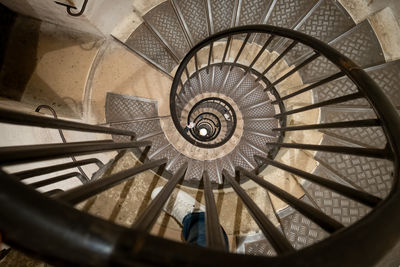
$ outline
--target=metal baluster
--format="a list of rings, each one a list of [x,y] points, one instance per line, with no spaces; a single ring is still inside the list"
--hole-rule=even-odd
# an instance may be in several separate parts
[[[163,207],[168,200],[174,189],[179,182],[184,176],[187,169],[188,164],[187,162],[180,167],[180,168],[167,183],[155,198],[150,204],[143,214],[139,217],[132,227],[138,230],[149,232],[156,221]]]
[[[251,63],[247,68],[245,72],[245,74],[254,66],[257,61],[261,56],[268,46],[272,41],[275,37],[274,35],[271,35],[267,40],[263,46],[254,59]]]
[[[28,114],[22,112],[9,110],[0,107],[0,122],[18,125],[33,126],[46,128],[70,130],[77,131],[99,133],[112,134],[130,136],[135,136],[135,133],[130,131],[112,128],[102,126],[92,125],[76,122],[58,119]]]
[[[379,119],[367,119],[365,120],[360,120],[350,121],[340,122],[326,123],[307,125],[292,126],[286,127],[277,128],[271,129],[274,131],[287,131],[308,130],[320,129],[333,128],[345,128],[366,127],[375,127],[383,125]]]
[[[291,173],[298,176],[327,188],[349,198],[359,202],[370,207],[374,207],[380,203],[382,199],[365,192],[357,190],[319,176],[315,175],[309,173],[292,167],[276,161],[258,156],[254,157],[260,160],[266,163],[266,164],[274,166],[280,169]]]
[[[272,89],[272,88],[280,83],[289,77],[302,68],[316,59],[321,55],[318,53],[316,53],[291,70],[289,71],[280,78],[274,82],[267,86],[268,87],[263,90],[266,91]]]
[[[3,165],[24,163],[66,157],[73,155],[81,155],[100,152],[130,148],[143,147],[151,145],[151,142],[147,141],[122,143],[115,143],[110,140],[103,141],[95,141],[81,142],[62,144],[31,145],[27,146],[22,146],[4,147],[0,148],[0,164]]]
[[[104,165],[101,161],[95,158],[90,158],[92,159],[81,160],[74,162],[67,163],[45,167],[29,170],[17,172],[12,174],[22,180],[37,176],[59,171],[80,166],[92,164],[96,164],[100,169]]]
[[[84,184],[88,182],[82,174],[77,172],[75,172],[71,173],[65,174],[50,178],[40,181],[29,184],[29,186],[36,188],[38,188],[49,185],[66,180],[71,178],[76,177]]]
[[[275,118],[281,118],[281,117],[306,111],[317,108],[329,105],[332,105],[341,103],[357,99],[362,97],[362,94],[359,92],[351,94],[324,101],[307,106],[300,108],[288,111],[275,115]]]
[[[232,36],[229,36],[227,41],[223,56],[220,68],[221,71],[223,66],[224,65],[228,50],[232,40]]]
[[[66,202],[73,205],[77,204],[85,200],[109,189],[129,179],[130,179],[134,176],[147,170],[155,168],[167,163],[168,159],[159,159],[161,160],[150,161],[138,166],[117,173],[104,178],[86,184],[64,192],[56,195],[55,198],[61,201]]]
[[[249,172],[241,167],[236,168],[240,173],[249,178],[261,186],[272,193],[276,196],[281,199],[307,217],[313,221],[329,233],[333,233],[345,227],[340,223],[325,214],[319,210],[303,202],[285,191],[254,174]]]
[[[340,72],[335,74],[334,74],[322,80],[305,87],[305,88],[299,90],[295,92],[290,94],[283,97],[281,97],[281,101],[283,101],[298,95],[305,92],[313,89],[317,87],[330,82],[344,76],[344,73]],[[278,102],[279,101],[275,101],[271,103],[273,104],[277,104]]]
[[[212,56],[213,46],[214,43],[212,42],[211,41],[210,46],[208,58],[207,71],[206,69],[207,73],[208,75],[209,73],[209,69],[211,61]]]
[[[295,251],[289,242],[281,232],[272,224],[268,218],[241,187],[235,180],[235,179],[228,174],[226,170],[223,170],[223,174],[226,179],[232,186],[235,191],[246,206],[255,221],[258,225],[277,253],[279,255]]]
[[[298,42],[296,41],[292,41],[292,43],[276,58],[261,74],[255,81],[257,82],[271,69],[289,52]]]
[[[206,209],[206,217],[205,215],[206,223],[206,234],[207,246],[214,249],[226,250],[225,240],[223,235],[222,228],[219,222],[217,210],[213,193],[211,187],[211,181],[210,183],[208,172],[204,170],[203,175],[204,189]]]

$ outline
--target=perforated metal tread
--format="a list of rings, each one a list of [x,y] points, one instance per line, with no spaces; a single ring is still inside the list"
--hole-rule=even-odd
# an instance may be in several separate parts
[[[166,1],[158,5],[144,15],[143,18],[165,42],[173,51],[178,58],[181,59],[189,52],[190,46],[187,41],[184,33],[181,27],[178,19],[175,14],[174,10],[170,2]]]
[[[205,3],[205,1],[191,0],[172,0],[176,7],[179,15],[192,41],[192,45],[196,45],[199,42],[209,36],[209,32],[207,18],[207,13]]]
[[[324,0],[318,2],[311,14],[303,21],[298,25],[297,25],[295,29],[327,43],[333,40],[337,37],[351,29],[356,25],[350,16],[337,0]],[[288,62],[290,64],[297,59],[312,51],[304,45],[298,44],[285,58]]]
[[[317,152],[315,159],[326,169],[330,170],[349,183],[367,192],[382,198],[387,196],[391,189],[393,180],[392,176],[393,170],[393,164],[388,161],[379,159],[340,154],[324,152]],[[344,144],[339,142],[340,140],[324,136],[322,144],[325,145],[349,145],[348,143]]]
[[[138,54],[151,62],[159,68],[165,72],[170,73],[177,64],[177,63],[160,41],[151,31],[145,24],[141,24],[130,36],[125,43],[126,45]]]
[[[385,62],[384,56],[378,40],[368,20],[365,20],[332,42],[331,46],[354,61],[354,62],[363,67],[368,67],[377,65]],[[330,75],[339,71],[338,68],[331,63],[324,57],[320,57],[299,71],[304,83],[310,83],[326,76]]]

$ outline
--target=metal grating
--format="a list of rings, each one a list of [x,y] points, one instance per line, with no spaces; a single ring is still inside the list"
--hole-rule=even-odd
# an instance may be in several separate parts
[[[204,1],[192,0],[174,0],[182,16],[190,34],[193,39],[194,45],[201,41],[209,36],[206,8]]]
[[[173,50],[179,59],[183,58],[190,49],[183,31],[176,16],[172,6],[169,1],[167,1],[160,4],[147,13],[143,16],[144,20],[157,30],[160,35]]]
[[[371,209],[355,201],[349,199],[330,190],[320,186],[312,183],[304,187],[305,189],[324,213],[340,222],[346,226],[348,226],[366,215]],[[317,168],[314,174],[327,178],[327,179],[334,180],[329,174],[323,172],[321,168]],[[341,181],[335,180],[335,182],[344,183]]]
[[[213,92],[214,90],[212,89],[213,83],[212,78],[213,72],[211,67],[210,66],[209,71],[207,74],[207,69],[204,69],[200,71],[201,81],[202,79],[203,92]]]
[[[278,127],[278,120],[276,119],[272,119],[274,120],[259,120],[255,121],[249,120],[245,120],[244,127],[246,130],[250,130],[254,131],[269,134],[273,135],[277,134],[271,130]]]
[[[159,66],[168,73],[172,71],[177,64],[173,58],[168,52],[163,45],[152,32],[148,29],[146,25],[141,24],[129,37],[125,44],[133,50],[144,57],[149,59]]]
[[[275,251],[267,239],[262,239],[257,241],[246,243],[245,246],[245,254],[249,255],[258,256],[270,256],[268,257],[276,256],[276,252]]]

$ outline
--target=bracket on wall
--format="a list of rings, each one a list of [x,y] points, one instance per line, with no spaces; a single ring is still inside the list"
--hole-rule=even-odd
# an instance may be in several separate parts
[[[76,10],[77,8],[74,6],[67,4],[56,1],[55,2],[56,4],[64,6],[67,8],[67,13],[71,16],[77,17],[82,15],[84,12],[86,8],[88,0],[84,0],[84,2],[81,9],[78,13],[73,13],[72,10]]]

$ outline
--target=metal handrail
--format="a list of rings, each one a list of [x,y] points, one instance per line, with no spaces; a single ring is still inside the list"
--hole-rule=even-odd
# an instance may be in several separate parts
[[[334,232],[331,237],[309,247],[296,251],[286,242],[281,232],[271,226],[252,200],[245,193],[235,179],[224,172],[225,177],[233,185],[234,189],[252,212],[265,233],[272,239],[280,255],[276,257],[257,257],[228,253],[223,251],[192,246],[153,236],[148,233],[165,202],[186,171],[187,164],[184,164],[140,217],[133,228],[124,227],[79,211],[59,200],[55,201],[24,185],[15,177],[0,170],[0,231],[6,243],[18,249],[57,264],[92,266],[130,266],[134,265],[173,266],[213,266],[221,264],[235,266],[368,266],[375,263],[399,241],[400,235],[398,228],[400,224],[400,190],[399,175],[400,141],[398,134],[400,127],[400,119],[394,107],[377,85],[363,70],[346,57],[317,39],[295,31],[272,26],[255,25],[235,28],[215,34],[196,45],[184,59],[178,70],[172,86],[171,96],[180,82],[180,78],[192,55],[205,46],[222,38],[237,34],[262,33],[271,34],[291,39],[308,46],[327,58],[358,86],[361,93],[372,105],[380,120],[388,141],[385,151],[390,153],[389,159],[394,162],[394,184],[391,192],[386,199],[378,201],[371,212],[359,221],[349,227]],[[115,144],[106,142],[94,143],[89,142],[69,145],[36,146],[27,148],[17,147],[2,149],[2,161],[8,164],[30,160],[35,160],[37,156],[47,159],[46,149],[50,148],[53,156],[59,157],[79,153],[94,153],[99,151],[152,145],[147,142],[138,142]],[[299,205],[296,201],[265,182],[261,184],[290,201]],[[112,183],[128,178],[126,173],[122,176],[114,175]],[[318,217],[318,213],[301,204],[300,208]],[[208,219],[207,225],[217,225],[214,210],[213,217]],[[154,165],[148,164],[139,171],[166,162],[162,160]],[[207,198],[210,199],[210,187],[208,183],[207,188]],[[67,148],[67,153],[58,152],[59,148]],[[254,175],[245,173],[261,183]],[[29,152],[21,156],[17,152]],[[135,175],[139,169],[131,169]],[[215,247],[219,241],[214,240]],[[176,107],[172,106],[171,111]]]

